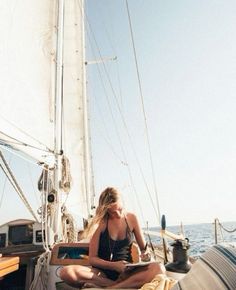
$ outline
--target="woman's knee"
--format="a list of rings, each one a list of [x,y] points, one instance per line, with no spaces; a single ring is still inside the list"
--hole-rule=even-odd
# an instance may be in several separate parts
[[[59,275],[62,280],[69,281],[77,281],[79,277],[78,278],[79,274],[79,271],[76,271],[75,266],[66,266],[62,268],[61,269],[59,273]]]
[[[149,273],[151,272],[154,276],[158,274],[164,274],[166,270],[165,269],[164,265],[160,263],[154,262],[150,264],[148,269]]]
[[[66,266],[62,268],[61,267],[59,274],[60,278],[63,280],[67,280],[69,276],[70,277],[72,273],[72,271],[71,266]]]

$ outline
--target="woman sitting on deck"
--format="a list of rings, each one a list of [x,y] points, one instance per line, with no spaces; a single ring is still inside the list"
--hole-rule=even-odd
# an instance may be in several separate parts
[[[145,266],[130,270],[126,270],[126,264],[132,262],[131,249],[134,235],[141,252],[141,258],[143,261],[146,257],[145,250],[146,245],[142,231],[135,214],[123,211],[120,195],[116,189],[112,188],[106,188],[101,194],[99,200],[99,204],[97,208],[95,217],[94,217],[86,230],[89,232],[96,227],[91,239],[89,249],[89,261],[92,267],[87,267],[79,265],[74,265],[66,266],[60,270],[60,278],[67,283],[74,286],[86,283],[92,284],[96,287],[123,288],[140,288],[143,284],[151,281],[156,274],[164,273],[165,269],[163,265],[153,262]]]

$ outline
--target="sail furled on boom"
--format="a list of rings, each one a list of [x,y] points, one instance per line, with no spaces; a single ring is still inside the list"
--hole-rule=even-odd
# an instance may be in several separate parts
[[[0,144],[23,152],[37,161],[46,163],[54,157],[55,131],[56,95],[57,41],[58,26],[57,26],[58,0],[42,0],[38,1],[22,0],[1,0],[0,5],[0,31],[1,35],[0,52],[0,84],[1,94],[0,99],[1,103],[0,114]],[[91,181],[89,150],[87,129],[87,106],[85,86],[84,36],[83,31],[83,1],[64,1],[63,55],[62,60],[63,67],[61,99],[62,111],[61,137],[63,154],[67,157],[70,163],[70,173],[72,177],[72,182],[67,202],[69,208],[73,208],[84,217],[88,216],[91,206],[90,194],[92,190]]]

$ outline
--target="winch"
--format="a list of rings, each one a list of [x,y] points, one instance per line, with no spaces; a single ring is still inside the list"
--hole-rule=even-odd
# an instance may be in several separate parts
[[[176,240],[170,245],[173,246],[173,262],[169,263],[165,265],[167,271],[181,273],[186,273],[190,270],[191,266],[191,264],[189,261],[188,254],[188,250],[190,247],[188,238],[186,238],[182,240]]]

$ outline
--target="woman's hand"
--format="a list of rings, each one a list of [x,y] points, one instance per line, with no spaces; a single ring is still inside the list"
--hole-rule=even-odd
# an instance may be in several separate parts
[[[145,251],[141,252],[140,258],[142,262],[147,262],[151,260],[151,255],[149,251],[147,250],[143,250]]]
[[[124,272],[126,268],[126,264],[129,262],[123,260],[119,261],[113,262],[114,266],[113,269],[119,273],[123,273]]]

